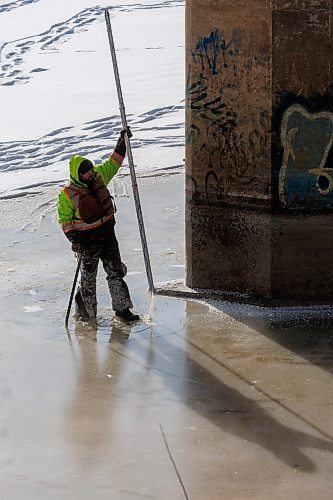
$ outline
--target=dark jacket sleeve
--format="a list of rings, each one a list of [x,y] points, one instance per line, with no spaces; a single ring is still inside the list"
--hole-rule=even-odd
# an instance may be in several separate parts
[[[114,152],[115,152],[119,155],[124,158],[126,153],[126,145],[125,140],[121,137],[120,136],[115,147]]]

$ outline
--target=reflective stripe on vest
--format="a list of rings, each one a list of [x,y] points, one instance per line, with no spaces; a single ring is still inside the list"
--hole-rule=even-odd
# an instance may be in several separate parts
[[[89,224],[85,222],[80,218],[71,220],[73,221],[67,222],[62,224],[62,228],[65,233],[71,230],[86,230],[95,228],[101,225],[113,217],[114,213],[103,217],[97,221],[93,223]],[[79,203],[80,197],[78,193],[71,189],[70,185],[64,187],[64,191],[65,193],[73,203],[78,211],[79,208]]]
[[[68,232],[75,229],[72,221],[68,222],[66,222],[61,224],[62,229],[64,233]]]
[[[119,165],[121,165],[124,159],[124,157],[123,156],[119,154],[114,151],[113,152],[111,156],[112,159]]]

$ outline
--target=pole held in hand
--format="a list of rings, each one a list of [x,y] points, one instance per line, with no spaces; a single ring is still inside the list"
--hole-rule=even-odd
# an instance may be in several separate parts
[[[75,292],[77,280],[81,264],[82,258],[82,253],[80,253],[74,279],[73,283],[70,297],[68,306],[67,311],[65,322],[65,328],[68,329],[68,324],[70,312],[72,304],[73,298]]]
[[[145,264],[149,290],[152,294],[155,290],[153,280],[149,254],[145,231],[138,188],[137,184],[130,140],[127,134],[125,134],[125,140],[132,185],[132,186],[137,216]],[[105,9],[105,16],[111,54],[117,90],[122,125],[123,129],[127,129],[127,120],[122,93],[114,42],[109,12],[108,9]]]

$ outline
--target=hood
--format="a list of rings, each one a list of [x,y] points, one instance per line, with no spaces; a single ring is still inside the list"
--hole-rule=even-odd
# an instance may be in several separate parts
[[[78,172],[80,164],[85,160],[88,158],[78,155],[76,155],[72,157],[71,156],[69,164],[70,174],[70,181],[74,183],[81,186],[85,186],[86,188],[85,184],[79,181],[79,176]]]

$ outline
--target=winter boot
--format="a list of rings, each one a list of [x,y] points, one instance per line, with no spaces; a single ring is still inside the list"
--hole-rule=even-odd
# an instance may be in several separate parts
[[[115,314],[118,318],[126,322],[130,322],[137,321],[140,319],[139,315],[135,314],[132,313],[129,308],[125,308],[127,309],[120,311],[116,311]]]
[[[81,290],[78,290],[75,296],[75,311],[74,316],[76,320],[87,321],[90,319],[88,314],[85,308],[82,297],[80,291]]]

